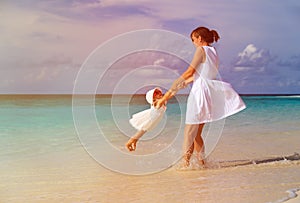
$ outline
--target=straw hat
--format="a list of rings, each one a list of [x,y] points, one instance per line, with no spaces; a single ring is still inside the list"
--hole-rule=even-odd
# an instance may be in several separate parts
[[[146,99],[148,103],[152,105],[153,103],[153,98],[154,92],[155,90],[159,90],[162,91],[160,88],[156,87],[156,88],[149,90],[146,94]]]

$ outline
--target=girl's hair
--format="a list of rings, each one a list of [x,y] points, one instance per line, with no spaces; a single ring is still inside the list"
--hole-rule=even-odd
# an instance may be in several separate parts
[[[207,29],[209,28],[203,27],[199,27],[195,29],[191,32],[190,36],[193,41],[192,36],[193,38],[193,36],[197,38],[198,38],[200,35],[202,39],[206,42],[210,44],[214,42],[217,42],[220,38],[218,33],[216,32],[218,31],[212,30]]]

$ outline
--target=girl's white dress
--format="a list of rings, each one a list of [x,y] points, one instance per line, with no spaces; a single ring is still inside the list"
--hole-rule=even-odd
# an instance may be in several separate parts
[[[149,131],[153,129],[161,120],[163,117],[166,110],[166,106],[162,106],[161,108],[157,109],[152,105],[151,104],[151,108],[137,113],[133,115],[131,119],[129,121],[132,126],[136,129],[138,130]]]
[[[226,117],[236,113],[242,110],[246,107],[244,103],[240,97],[233,89],[230,84],[215,79],[218,73],[218,66],[219,60],[215,48],[208,46],[203,46],[204,50],[206,54],[206,58],[204,63],[200,63],[197,60],[197,53],[201,47],[198,47],[191,65],[195,67],[196,71],[194,74],[194,80],[193,85],[188,98],[187,105],[186,120],[186,124],[196,124],[205,123],[218,120]]]

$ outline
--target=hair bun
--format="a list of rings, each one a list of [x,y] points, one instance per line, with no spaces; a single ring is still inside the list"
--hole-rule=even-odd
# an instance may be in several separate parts
[[[220,37],[216,30],[210,30],[211,34],[212,32],[213,39],[216,43],[220,38]]]
[[[217,42],[220,38],[219,34],[215,30],[211,30],[205,27],[197,27],[196,29],[191,32],[190,36],[193,41],[193,37],[199,38],[197,37],[201,36],[202,40],[203,40],[208,43],[210,44],[214,42]]]

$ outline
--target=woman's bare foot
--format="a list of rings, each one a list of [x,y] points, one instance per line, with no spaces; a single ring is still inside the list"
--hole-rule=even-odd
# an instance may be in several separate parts
[[[198,152],[200,153],[196,153],[196,157],[200,165],[205,166],[206,162],[205,161],[205,156],[203,152]]]
[[[190,166],[190,161],[192,154],[189,152],[187,152],[184,156],[184,164],[183,164],[185,168],[186,166],[186,168]]]
[[[185,160],[183,164],[183,167],[188,168],[190,165],[190,161],[189,160]]]

